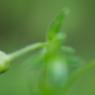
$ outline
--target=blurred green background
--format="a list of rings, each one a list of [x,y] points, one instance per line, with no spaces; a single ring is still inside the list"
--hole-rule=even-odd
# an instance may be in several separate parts
[[[14,52],[15,51],[23,47],[32,43],[41,41],[45,41],[45,38],[48,31],[49,26],[52,21],[59,13],[63,8],[70,11],[70,12],[65,19],[65,21],[63,27],[63,31],[66,32],[67,36],[67,39],[65,44],[74,48],[79,56],[85,61],[87,62],[95,58],[95,49],[94,51],[95,45],[95,0],[0,0],[0,50],[2,50],[8,53]],[[0,95],[30,95],[31,92],[29,88],[28,87],[29,81],[31,84],[31,69],[28,68],[31,66],[30,61],[27,62],[25,62],[22,64],[14,65],[14,68],[13,68],[7,72],[7,73],[0,76]],[[27,82],[28,80],[28,84]]]

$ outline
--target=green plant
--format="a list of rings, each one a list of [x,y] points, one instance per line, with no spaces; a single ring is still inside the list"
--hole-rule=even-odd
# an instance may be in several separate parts
[[[72,48],[64,46],[64,41],[65,43],[66,36],[65,32],[63,32],[61,31],[61,27],[63,24],[64,19],[65,15],[64,12],[61,12],[54,21],[51,25],[49,31],[47,35],[47,41],[42,43],[37,43],[26,47],[11,54],[7,54],[1,51],[0,54],[0,71],[1,73],[7,71],[13,62],[11,62],[17,58],[21,58],[20,57],[29,53],[30,52],[40,48],[41,50],[42,57],[41,58],[42,64],[40,64],[41,68],[41,77],[43,77],[39,79],[38,85],[40,90],[39,93],[41,93],[41,95],[58,95],[62,93],[64,86],[67,83],[70,76],[74,71],[75,70],[79,67],[79,62],[80,64],[78,57],[75,56],[75,52]]]

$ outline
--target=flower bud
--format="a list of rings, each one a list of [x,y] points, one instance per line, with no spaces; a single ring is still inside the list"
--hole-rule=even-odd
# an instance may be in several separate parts
[[[9,67],[9,56],[5,53],[1,51],[0,52],[0,73],[2,73],[6,71]]]

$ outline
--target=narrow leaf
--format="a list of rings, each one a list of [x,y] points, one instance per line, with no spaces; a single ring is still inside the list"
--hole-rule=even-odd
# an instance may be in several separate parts
[[[63,23],[65,14],[64,14],[63,10],[60,14],[61,15],[58,15],[51,25],[49,31],[48,35],[48,39],[51,40],[59,33]]]

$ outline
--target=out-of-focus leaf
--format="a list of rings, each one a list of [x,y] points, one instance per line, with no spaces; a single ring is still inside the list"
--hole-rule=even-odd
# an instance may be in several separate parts
[[[59,37],[64,38],[64,35],[60,35],[63,33],[60,34],[60,31],[63,24],[64,19],[64,15],[65,17],[63,10],[56,18],[51,25],[48,33],[48,40],[52,40],[57,37],[61,38]]]
[[[83,67],[81,68],[72,76],[71,77],[69,80],[69,81],[65,88],[67,88],[63,91],[65,91],[65,95],[95,95],[95,88],[94,90],[95,86],[95,61],[91,61],[93,62],[87,64]]]

